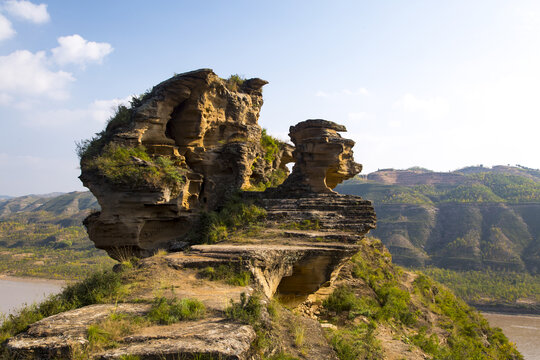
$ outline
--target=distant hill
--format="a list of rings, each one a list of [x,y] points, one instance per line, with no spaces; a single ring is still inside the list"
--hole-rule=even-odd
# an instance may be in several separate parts
[[[12,198],[12,196],[2,195],[0,195],[0,200],[3,200]]]
[[[30,195],[6,199],[0,201],[0,219],[16,214],[46,211],[58,216],[73,216],[94,208],[100,207],[93,195],[89,192],[72,192],[70,193],[58,193],[42,195]]]
[[[397,263],[413,266],[435,265],[439,267],[463,270],[476,269],[491,269],[521,271],[540,273],[540,171],[524,167],[498,166],[491,168],[477,166],[446,173],[435,172],[420,168],[413,168],[406,170],[385,169],[370,174],[366,177],[358,177],[345,182],[336,188],[339,193],[359,195],[374,202],[378,219],[377,228],[370,233],[380,238],[389,249]]]
[[[0,200],[0,274],[9,274],[19,276],[34,276],[50,278],[66,278],[70,279],[84,276],[90,268],[94,268],[113,261],[101,250],[97,250],[89,239],[86,230],[82,224],[82,220],[92,211],[99,208],[97,201],[90,192],[72,192],[68,193],[37,195],[30,195]]]

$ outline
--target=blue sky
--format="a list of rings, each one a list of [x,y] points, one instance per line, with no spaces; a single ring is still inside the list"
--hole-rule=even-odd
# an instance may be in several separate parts
[[[208,67],[224,78],[235,73],[248,77],[260,77],[270,82],[265,88],[260,124],[282,139],[287,139],[288,126],[309,118],[323,118],[345,124],[350,132],[343,135],[356,140],[355,157],[364,167],[364,173],[387,167],[402,168],[418,165],[445,172],[469,165],[519,164],[540,169],[539,143],[540,123],[540,3],[536,1],[459,0],[449,1],[196,1],[50,1],[0,0],[0,194],[12,195],[82,190],[74,142],[89,137],[102,129],[114,106],[177,73]]]

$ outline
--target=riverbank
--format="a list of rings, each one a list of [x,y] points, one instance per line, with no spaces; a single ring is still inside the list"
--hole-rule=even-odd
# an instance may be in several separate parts
[[[64,286],[69,284],[74,281],[70,280],[50,279],[38,277],[11,276],[13,275],[0,274],[0,281],[4,280],[18,282],[38,283],[43,284],[51,284],[59,286]]]

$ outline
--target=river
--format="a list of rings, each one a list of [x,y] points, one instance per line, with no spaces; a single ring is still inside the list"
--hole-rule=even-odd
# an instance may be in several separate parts
[[[39,302],[51,294],[58,293],[64,285],[64,281],[20,278],[1,277],[0,280],[0,313],[5,314],[12,313],[18,309],[24,304],[31,304],[34,302]]]
[[[511,341],[515,343],[519,350],[524,356],[526,360],[540,360],[540,316],[528,315],[511,315],[495,313],[483,313],[492,326],[500,327]],[[0,278],[0,313],[6,314],[19,308],[25,303],[30,304],[34,302],[38,302],[51,294],[59,292],[64,285],[62,281],[32,279],[10,278]]]
[[[490,323],[491,326],[500,327],[511,342],[515,343],[518,349],[523,355],[526,360],[540,360],[540,316],[536,315],[520,315],[510,314],[488,313],[482,313]]]

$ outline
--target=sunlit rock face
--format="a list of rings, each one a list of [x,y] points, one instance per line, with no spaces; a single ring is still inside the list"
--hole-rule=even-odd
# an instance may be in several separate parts
[[[295,164],[292,173],[281,187],[293,192],[333,193],[332,189],[345,180],[353,177],[361,171],[362,166],[354,161],[352,147],[356,144],[353,140],[342,138],[338,132],[346,132],[346,127],[327,120],[315,119],[317,120],[307,120],[290,127],[289,135],[296,148],[293,153]]]
[[[258,124],[259,113],[263,103],[262,88],[267,82],[257,78],[231,83],[219,77],[210,69],[203,69],[175,76],[157,85],[132,108],[129,125],[118,128],[107,126],[105,138],[108,142],[130,147],[144,146],[149,154],[165,156],[173,161],[183,174],[183,180],[172,187],[166,183],[149,186],[136,186],[132,184],[116,184],[88,167],[83,157],[81,164],[81,179],[97,198],[102,210],[88,217],[85,221],[90,237],[97,247],[106,250],[115,258],[122,258],[124,253],[142,256],[151,255],[156,248],[173,248],[191,228],[201,210],[214,210],[229,193],[248,186],[254,181],[260,181],[278,166],[285,169],[285,163],[280,161],[282,154],[286,159],[291,153],[291,148],[283,148],[271,165],[255,161],[264,156],[261,146],[261,128]],[[134,159],[133,167],[147,166],[144,161]]]

